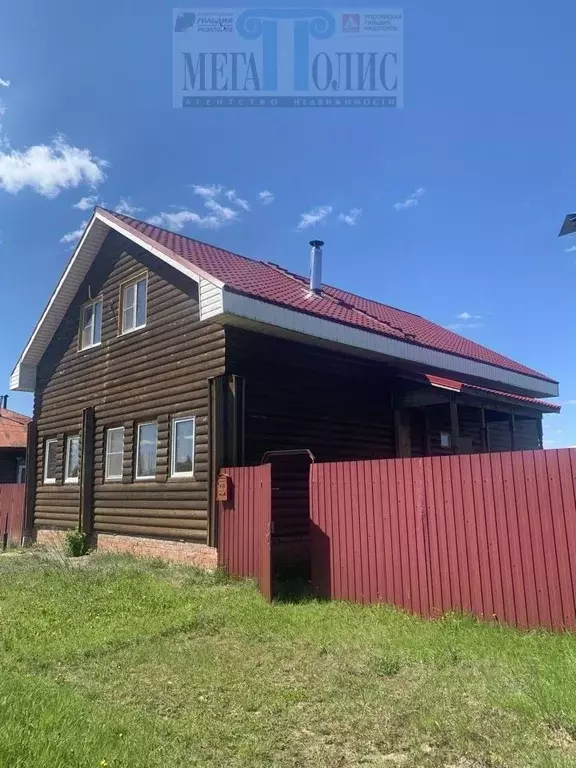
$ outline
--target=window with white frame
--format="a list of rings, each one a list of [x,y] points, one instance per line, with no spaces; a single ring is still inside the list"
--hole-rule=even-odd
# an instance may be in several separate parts
[[[78,483],[80,471],[80,436],[72,436],[67,438],[66,449],[65,476],[65,483]]]
[[[147,276],[145,275],[132,282],[124,284],[122,288],[122,314],[121,329],[123,334],[145,327],[147,314]]]
[[[116,428],[111,428],[107,430],[106,445],[106,453],[105,480],[122,480],[124,449],[124,427],[118,427]]]
[[[171,470],[171,476],[176,477],[192,477],[194,473],[195,431],[195,417],[184,417],[182,418],[174,418],[172,422]]]
[[[80,349],[82,350],[99,345],[101,343],[102,321],[102,310],[103,304],[102,297],[94,301],[84,305],[81,312],[81,320]]]
[[[156,421],[153,423],[147,423],[138,425],[137,436],[136,478],[137,479],[154,479],[156,472],[157,440],[157,434],[158,430]]]
[[[57,439],[49,439],[45,441],[44,464],[44,484],[52,484],[56,483],[57,459],[57,453],[58,443]]]

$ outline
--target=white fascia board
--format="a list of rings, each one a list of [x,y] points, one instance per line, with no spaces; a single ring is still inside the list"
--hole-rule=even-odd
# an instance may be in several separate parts
[[[397,360],[492,382],[497,385],[494,389],[509,387],[522,390],[534,397],[550,397],[559,395],[557,384],[534,377],[403,341],[324,319],[224,290],[223,295],[223,313],[321,340],[385,356],[390,360]]]

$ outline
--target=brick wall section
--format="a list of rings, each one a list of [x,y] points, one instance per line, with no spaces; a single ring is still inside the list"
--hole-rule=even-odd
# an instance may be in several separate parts
[[[163,559],[167,561],[189,564],[209,570],[217,569],[217,549],[205,545],[182,541],[176,541],[153,538],[106,534],[98,534],[96,547],[99,552],[112,552],[130,554],[139,557],[154,557]]]
[[[106,534],[98,534],[95,538],[96,551],[129,554],[139,557],[159,558],[171,562],[188,564],[209,570],[217,569],[217,550],[211,547],[190,542],[141,537]],[[37,529],[35,533],[35,540],[37,544],[52,549],[64,550],[66,532],[59,530]]]

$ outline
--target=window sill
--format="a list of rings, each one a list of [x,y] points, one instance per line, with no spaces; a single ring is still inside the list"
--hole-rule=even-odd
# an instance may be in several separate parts
[[[195,476],[192,472],[192,474],[184,474],[172,475],[167,478],[167,482],[195,482]]]
[[[66,480],[64,481],[64,485],[68,485],[68,486],[72,485],[75,486],[79,485],[79,481],[76,479],[72,479],[70,480]]]
[[[98,343],[86,346],[81,348],[77,350],[78,354],[92,350],[96,349],[102,346],[102,342],[98,342]]]
[[[43,485],[56,485],[56,479],[44,479],[43,481]]]
[[[126,330],[122,330],[119,335],[120,338],[126,336],[127,336],[136,332],[146,329],[147,325],[146,323],[143,325],[141,325],[131,329]]]

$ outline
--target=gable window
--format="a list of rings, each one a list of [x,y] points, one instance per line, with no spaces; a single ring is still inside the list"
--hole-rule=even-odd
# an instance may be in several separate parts
[[[99,345],[101,343],[102,321],[102,308],[103,306],[102,297],[94,301],[84,305],[81,312],[81,322],[80,349],[82,350]]]
[[[116,428],[107,429],[106,448],[105,480],[121,480],[123,471],[124,445],[124,427],[118,427]]]
[[[171,470],[171,476],[178,477],[192,477],[194,473],[195,429],[195,417],[189,417],[187,418],[175,418],[172,422]]]
[[[52,484],[56,483],[57,455],[57,451],[58,441],[55,439],[49,439],[45,442],[44,465],[44,484]]]
[[[80,436],[72,436],[67,438],[66,451],[65,476],[65,483],[78,483],[80,468]]]
[[[122,288],[122,309],[121,330],[123,334],[145,327],[147,314],[147,276],[145,275],[132,282],[126,283]]]
[[[136,479],[154,479],[156,472],[157,438],[157,422],[138,425],[137,444]]]

